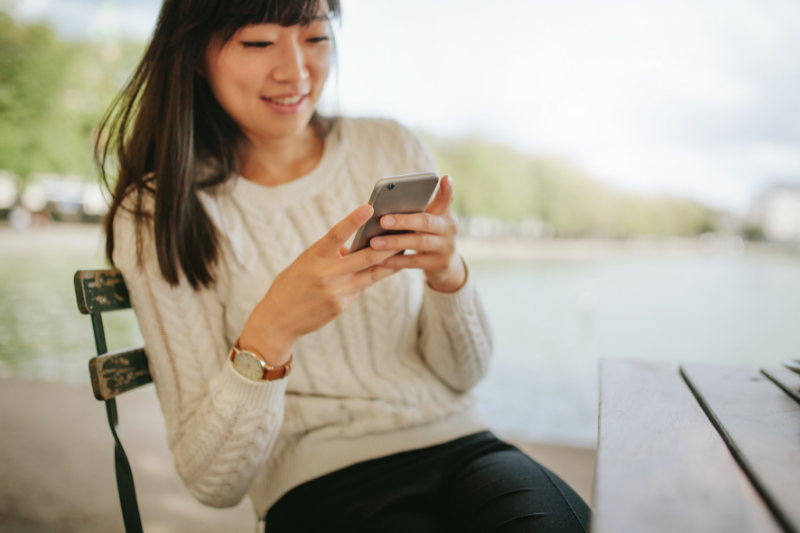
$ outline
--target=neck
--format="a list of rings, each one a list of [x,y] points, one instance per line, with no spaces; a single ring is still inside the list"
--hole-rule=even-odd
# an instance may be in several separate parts
[[[316,134],[313,127],[309,125],[301,132],[294,136],[286,138],[248,138],[247,143],[242,161],[241,174],[245,179],[266,186],[275,186],[287,183],[299,178],[311,172],[317,165],[321,159],[325,143]]]

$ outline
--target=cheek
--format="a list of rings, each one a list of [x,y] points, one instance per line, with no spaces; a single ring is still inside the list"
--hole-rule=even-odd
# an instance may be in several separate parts
[[[257,62],[248,61],[241,58],[237,58],[223,52],[217,57],[213,63],[209,62],[208,77],[209,84],[215,97],[226,112],[237,121],[247,116],[247,110],[253,100],[258,99],[263,79]]]
[[[320,51],[314,53],[307,62],[309,72],[316,85],[315,89],[317,93],[321,92],[330,70],[332,63],[332,53],[329,51]]]

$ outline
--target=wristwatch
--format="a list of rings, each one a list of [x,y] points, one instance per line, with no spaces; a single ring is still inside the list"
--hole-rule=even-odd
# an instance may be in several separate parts
[[[274,367],[269,365],[262,359],[258,353],[253,350],[244,349],[240,348],[238,338],[230,353],[230,359],[235,370],[244,377],[253,381],[271,381],[281,379],[289,375],[292,365],[293,357],[291,354],[288,361],[283,365]]]

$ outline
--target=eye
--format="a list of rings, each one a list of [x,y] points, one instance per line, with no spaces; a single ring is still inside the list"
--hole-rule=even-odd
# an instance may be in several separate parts
[[[268,41],[242,41],[243,46],[246,48],[265,48],[274,43]]]
[[[315,43],[317,43],[329,40],[329,36],[325,35],[321,36],[315,37],[308,39],[308,42]]]

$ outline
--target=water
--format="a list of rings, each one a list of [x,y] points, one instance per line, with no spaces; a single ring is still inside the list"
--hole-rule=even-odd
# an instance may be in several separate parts
[[[632,253],[624,251],[578,256],[559,252],[536,258],[481,259],[487,254],[471,254],[470,263],[495,331],[496,354],[489,377],[476,389],[480,409],[499,434],[527,439],[594,446],[597,425],[598,364],[602,357],[619,357],[668,361],[758,366],[778,364],[783,359],[800,358],[800,261],[797,254],[747,252],[737,256],[691,251],[684,253]],[[72,228],[18,234],[0,228],[0,374],[79,383],[88,383],[87,360],[95,353],[89,318],[77,312],[71,278],[76,269],[105,268],[98,250],[99,235],[95,227]],[[109,313],[105,321],[111,351],[142,343],[132,311]]]
[[[678,256],[613,256],[582,260],[472,260],[473,267],[496,334],[496,358],[488,379],[478,387],[481,407],[500,433],[527,438],[586,445],[596,443],[598,391],[597,369],[601,358],[610,357],[732,365],[762,366],[779,364],[780,360],[800,357],[800,260],[797,256],[746,254],[738,257],[690,254]]]
[[[96,353],[94,343],[90,318],[78,312],[72,278],[76,270],[107,267],[99,248],[100,228],[79,226],[17,232],[0,227],[0,375],[76,383],[89,383],[88,360]],[[127,310],[103,315],[109,350],[115,350],[143,344],[133,311]]]

